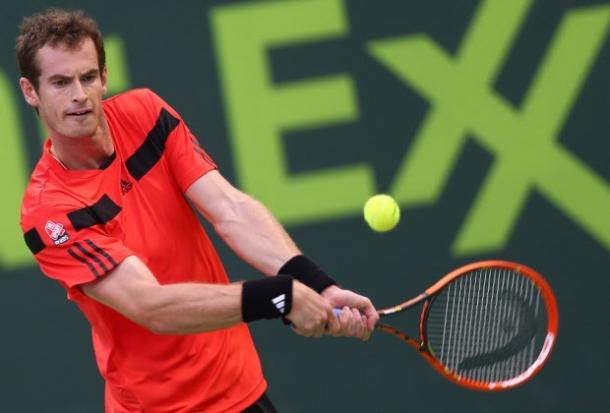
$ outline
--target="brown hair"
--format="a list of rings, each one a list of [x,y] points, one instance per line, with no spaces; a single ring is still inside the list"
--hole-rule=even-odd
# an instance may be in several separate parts
[[[47,44],[54,46],[61,45],[71,49],[77,48],[85,38],[91,38],[95,44],[98,60],[98,66],[101,74],[105,65],[105,53],[102,34],[99,30],[95,21],[87,16],[80,10],[67,10],[52,8],[40,14],[36,14],[23,19],[19,29],[20,33],[16,40],[16,53],[21,75],[29,80],[37,90],[39,85],[40,69],[36,63],[36,52]]]

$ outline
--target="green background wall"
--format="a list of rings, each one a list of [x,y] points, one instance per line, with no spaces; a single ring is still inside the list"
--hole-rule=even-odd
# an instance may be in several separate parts
[[[601,1],[515,0],[436,0],[182,1],[178,2],[134,1],[77,2],[69,1],[3,2],[0,6],[0,137],[3,146],[2,159],[0,313],[0,404],[6,412],[103,412],[103,384],[94,365],[87,323],[59,286],[43,277],[25,248],[17,224],[21,193],[40,152],[41,132],[34,115],[19,94],[13,48],[20,18],[50,6],[81,7],[97,19],[107,38],[110,93],[132,87],[150,87],[179,110],[228,179],[267,204],[285,224],[297,243],[345,286],[368,294],[380,308],[417,293],[453,267],[475,260],[497,258],[523,262],[546,274],[560,305],[560,335],[550,362],[533,381],[518,389],[500,394],[484,394],[458,388],[437,375],[417,354],[388,336],[375,335],[368,343],[333,338],[303,339],[276,322],[258,322],[251,327],[263,360],[272,398],[283,412],[394,412],[410,410],[492,412],[537,412],[608,411],[610,313],[608,305],[610,251],[610,42],[610,3]],[[372,233],[361,220],[361,207],[370,194],[388,191],[401,203],[403,219],[395,231],[384,235]],[[216,240],[229,272],[235,280],[259,276]]]

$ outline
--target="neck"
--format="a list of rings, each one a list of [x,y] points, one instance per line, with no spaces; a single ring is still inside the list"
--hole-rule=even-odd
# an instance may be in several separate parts
[[[51,153],[66,169],[77,170],[98,169],[114,151],[114,147],[105,117],[93,136],[77,138],[51,135]]]

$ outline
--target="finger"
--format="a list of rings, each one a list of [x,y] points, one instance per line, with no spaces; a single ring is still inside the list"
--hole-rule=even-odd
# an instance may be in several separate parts
[[[310,324],[303,327],[304,328],[297,329],[297,332],[301,335],[307,337],[319,337],[320,335],[319,331],[320,327],[316,324]]]
[[[326,329],[326,322],[320,322],[313,331],[312,337],[318,338],[321,337],[324,333]]]
[[[327,319],[326,330],[336,334],[341,328],[341,324],[339,318],[331,307],[329,307],[329,309],[327,313]]]
[[[364,341],[368,340],[370,338],[371,332],[368,330],[367,325],[367,320],[366,316],[362,315],[361,318],[362,333],[361,338]]]
[[[352,313],[352,336],[357,338],[361,336],[362,332],[362,324],[361,320],[362,316],[359,310],[353,308]]]
[[[346,321],[348,320],[351,314],[351,310],[348,306],[344,306],[342,309],[341,313]]]
[[[326,335],[337,337],[341,335],[341,325],[339,321],[337,319],[337,327],[333,327],[329,324],[327,324],[324,333]]]
[[[343,316],[341,312],[337,312],[339,313],[333,315],[334,321],[337,323],[332,323],[330,321],[327,325],[326,330],[326,334],[331,336],[338,337],[342,335],[343,326],[344,322],[343,320]]]
[[[366,298],[367,304],[362,310],[367,319],[367,326],[369,331],[373,331],[379,319],[379,315],[377,311],[370,300]]]
[[[336,322],[336,320],[332,320],[331,317],[335,317],[333,313],[332,309],[333,308],[329,305],[323,307],[324,311],[325,312],[321,313],[315,325],[315,337],[321,337],[326,332],[329,325],[334,321]]]
[[[353,337],[361,339],[365,339],[367,332],[368,334],[367,321],[366,316],[359,311],[355,309],[352,313],[352,320],[353,326],[352,331]]]
[[[368,328],[367,319],[365,315],[361,313],[359,313],[359,317],[357,318],[359,333],[359,338],[364,339],[366,336],[368,332]]]
[[[344,336],[345,334],[345,329],[347,320],[345,311],[344,307],[340,312],[338,312],[335,316],[337,323],[337,328],[333,333],[333,335],[338,337],[340,336]]]

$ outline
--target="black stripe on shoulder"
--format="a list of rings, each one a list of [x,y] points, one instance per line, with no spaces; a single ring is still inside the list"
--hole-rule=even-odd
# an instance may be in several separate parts
[[[160,159],[165,149],[165,144],[169,135],[176,127],[180,121],[169,113],[166,109],[162,108],[158,118],[153,128],[148,134],[146,139],[142,145],[138,148],[134,154],[127,159],[126,166],[129,172],[136,180],[140,180]]]
[[[69,213],[67,215],[76,231],[78,231],[99,224],[104,224],[112,219],[121,211],[121,207],[112,201],[107,195],[103,195],[95,204]]]
[[[27,245],[30,250],[33,254],[37,254],[45,248],[45,245],[40,236],[36,228],[33,228],[28,231],[24,233],[24,238]]]

